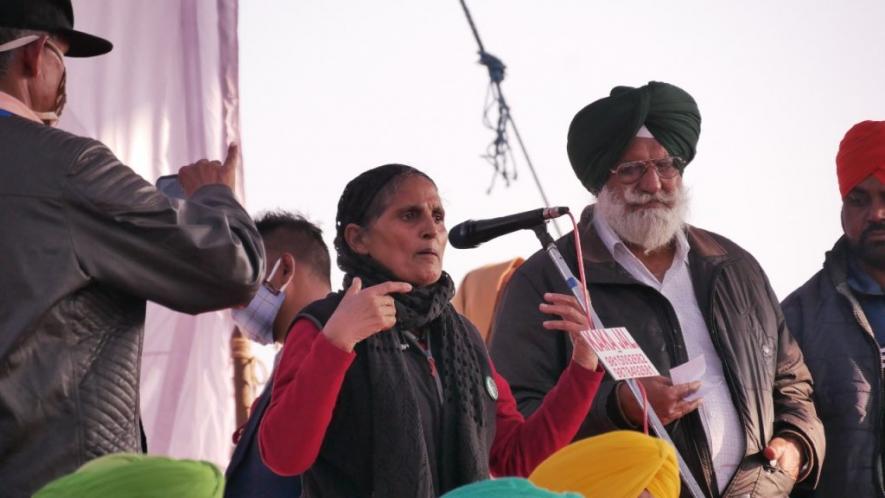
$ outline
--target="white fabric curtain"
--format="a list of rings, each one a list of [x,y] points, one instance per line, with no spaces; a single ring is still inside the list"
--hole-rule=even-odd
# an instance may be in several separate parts
[[[150,1],[78,0],[74,2],[76,28],[108,38],[116,45],[110,54],[95,59],[67,59],[69,100],[59,126],[75,133],[100,139],[124,162],[150,181],[201,158],[222,159],[228,142],[239,140],[238,87],[237,0],[154,0]],[[227,311],[191,317],[149,304],[141,372],[141,410],[151,453],[209,460],[224,467],[229,459],[234,421],[233,385],[229,341],[232,326]],[[242,200],[242,182],[238,191]]]

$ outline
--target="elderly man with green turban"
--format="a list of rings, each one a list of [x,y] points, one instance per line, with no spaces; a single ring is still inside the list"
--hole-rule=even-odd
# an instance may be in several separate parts
[[[662,376],[641,379],[649,400],[706,496],[786,496],[799,481],[803,487],[816,484],[824,452],[823,430],[813,405],[811,378],[800,351],[784,323],[779,304],[761,267],[749,253],[720,235],[686,224],[688,198],[681,177],[696,155],[701,119],[696,101],[684,90],[668,83],[651,82],[639,88],[616,86],[607,97],[594,101],[576,114],[568,131],[568,156],[576,176],[597,201],[584,210],[579,226],[589,294],[602,321],[609,327],[626,327]],[[569,292],[558,272],[542,251],[529,258],[515,273],[502,294],[493,322],[491,353],[499,372],[509,380],[523,415],[532,414],[565,368],[573,345],[563,335],[539,333],[562,310],[543,303],[544,292]],[[642,426],[643,411],[623,384],[608,378],[601,386],[578,438]],[[578,273],[573,233],[556,242],[569,265]],[[674,383],[669,371],[691,360],[696,377]]]

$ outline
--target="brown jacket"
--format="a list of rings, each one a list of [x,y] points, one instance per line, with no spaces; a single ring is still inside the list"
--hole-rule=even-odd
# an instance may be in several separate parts
[[[786,327],[778,302],[760,266],[746,251],[719,235],[691,227],[685,231],[690,245],[689,266],[698,302],[724,366],[724,370],[746,437],[746,458],[725,491],[725,496],[786,496],[795,484],[785,472],[764,470],[761,452],[773,436],[788,430],[802,438],[811,456],[811,472],[804,482],[816,484],[824,452],[824,433],[812,400],[811,378],[800,351]],[[572,347],[566,335],[544,332],[540,322],[546,318],[537,308],[545,291],[567,292],[567,288],[545,252],[533,254],[517,271],[505,289],[494,320],[491,353],[499,372],[509,381],[524,416],[534,411],[567,365]],[[672,368],[688,360],[677,316],[669,301],[658,292],[637,282],[614,260],[590,224],[591,210],[587,210],[580,225],[589,292],[601,320],[609,327],[627,327],[663,376]],[[667,426],[669,433],[708,497],[719,496],[709,448],[700,418],[695,412]],[[618,408],[613,389],[615,382],[609,379],[602,384],[578,439],[629,426]],[[576,268],[573,234],[566,235],[556,243],[575,274]]]

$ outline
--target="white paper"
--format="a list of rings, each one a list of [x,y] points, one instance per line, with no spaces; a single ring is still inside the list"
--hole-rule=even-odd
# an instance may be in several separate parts
[[[698,391],[684,398],[686,400],[691,401],[696,399],[706,397],[704,396],[719,384],[711,384],[703,382],[706,371],[706,363],[704,355],[700,355],[670,370],[670,377],[674,385],[679,384],[684,384],[697,381],[701,381],[702,383]]]

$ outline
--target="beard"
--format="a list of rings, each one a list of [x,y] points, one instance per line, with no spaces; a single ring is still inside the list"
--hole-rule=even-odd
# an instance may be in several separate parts
[[[859,241],[855,242],[849,241],[852,249],[860,260],[870,267],[880,270],[885,270],[885,244],[880,240],[869,240],[873,232],[885,230],[885,223],[870,223],[860,235]]]
[[[636,192],[635,185],[622,189],[622,196],[615,193],[606,185],[598,196],[595,212],[605,220],[623,241],[639,246],[648,254],[667,246],[684,226],[688,211],[688,192],[684,186],[679,186],[674,193],[666,193],[662,190],[654,194]],[[656,201],[662,203],[665,207],[633,209],[636,207]]]

